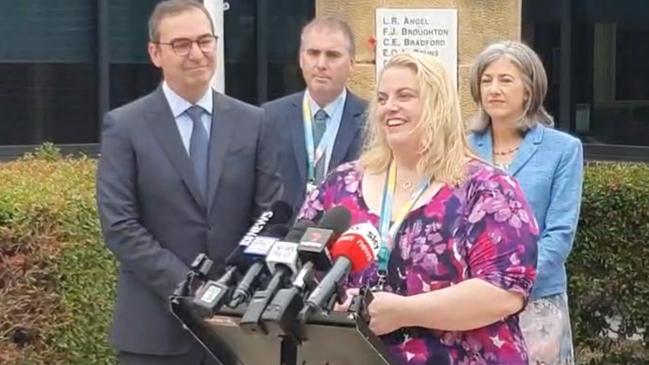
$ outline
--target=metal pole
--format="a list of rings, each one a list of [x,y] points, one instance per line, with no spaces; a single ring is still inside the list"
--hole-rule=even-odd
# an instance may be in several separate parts
[[[211,16],[214,26],[215,35],[219,37],[217,44],[217,64],[216,71],[211,81],[212,86],[217,92],[225,93],[225,71],[224,46],[226,39],[224,29],[224,12],[229,5],[222,0],[204,0],[203,2]]]
[[[574,108],[573,103],[572,70],[572,0],[562,0],[561,5],[560,38],[560,79],[559,102],[559,119],[557,124],[557,128],[568,132],[572,129],[573,119],[573,112]]]
[[[101,137],[102,122],[104,114],[110,109],[110,91],[109,76],[110,62],[109,27],[109,9],[108,0],[98,0],[97,3],[97,89],[98,107],[97,113],[99,129],[98,129],[97,142]]]
[[[268,15],[269,11],[268,6],[268,1],[264,0],[257,0],[256,5],[256,46],[257,86],[257,103],[260,104],[268,100],[268,44],[266,35],[268,34]]]

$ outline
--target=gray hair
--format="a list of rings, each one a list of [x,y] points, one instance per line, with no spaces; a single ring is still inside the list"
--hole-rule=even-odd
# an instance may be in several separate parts
[[[214,25],[211,16],[201,1],[191,0],[166,0],[157,4],[152,13],[149,19],[148,26],[149,42],[155,42],[159,41],[159,23],[166,17],[183,13],[190,10],[197,9],[203,12],[209,20],[211,30],[214,34]]]
[[[322,17],[316,17],[308,23],[302,28],[300,39],[300,49],[302,49],[302,45],[306,33],[316,28],[324,28],[330,30],[340,31],[347,40],[347,49],[352,59],[354,59],[355,53],[355,39],[354,34],[349,24],[343,20],[339,18],[331,16],[326,16]]]
[[[547,91],[548,83],[545,69],[538,55],[528,46],[520,42],[510,41],[500,41],[486,47],[475,59],[470,72],[470,89],[473,100],[479,107],[478,114],[470,121],[470,129],[476,132],[482,132],[490,125],[490,116],[483,110],[480,84],[483,73],[490,64],[504,57],[508,59],[518,68],[521,73],[523,83],[529,97],[525,102],[523,114],[518,123],[518,128],[522,133],[532,128],[538,123],[550,127],[554,126],[554,119],[546,110],[543,105]]]

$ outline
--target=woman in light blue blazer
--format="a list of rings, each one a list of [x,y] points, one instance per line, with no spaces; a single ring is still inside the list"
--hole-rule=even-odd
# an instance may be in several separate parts
[[[530,364],[574,364],[574,359],[566,293],[567,285],[565,263],[571,250],[577,226],[581,201],[583,176],[583,150],[579,140],[565,133],[553,129],[553,120],[543,106],[547,88],[547,77],[541,61],[534,51],[522,43],[506,41],[490,45],[478,55],[471,70],[470,81],[471,94],[479,109],[477,116],[472,120],[470,142],[475,150],[481,157],[513,175],[519,182],[532,208],[541,230],[537,269],[537,278],[530,301],[520,317],[521,326],[530,357]]]

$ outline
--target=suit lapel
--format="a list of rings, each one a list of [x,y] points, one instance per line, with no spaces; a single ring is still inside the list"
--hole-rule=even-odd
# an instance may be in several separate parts
[[[536,152],[543,136],[544,127],[537,125],[537,126],[529,130],[525,135],[518,151],[515,155],[513,160],[508,170],[511,175],[515,176]],[[483,133],[474,134],[475,142],[474,148],[480,157],[493,164],[493,152],[492,137],[490,128],[486,128],[488,129]]]
[[[510,175],[516,176],[517,172],[523,167],[536,152],[542,140],[544,129],[542,125],[537,125],[526,133],[522,143],[509,169]]]
[[[350,92],[348,92],[344,107],[340,125],[338,132],[336,136],[329,166],[338,166],[344,159],[351,144],[361,127],[361,117],[364,110],[363,106],[355,95]]]
[[[304,127],[302,111],[302,101],[305,93],[300,93],[291,101],[291,106],[290,115],[287,121],[289,124],[294,155],[300,176],[303,182],[306,183],[307,177],[307,173],[306,169],[307,161],[306,146],[304,134]]]
[[[213,94],[213,107],[209,154],[208,167],[209,176],[208,181],[208,214],[211,210],[211,206],[216,194],[221,174],[223,170],[223,165],[229,143],[233,136],[236,118],[227,102],[226,98],[222,95],[215,92]]]
[[[491,133],[488,127],[487,130],[482,133],[474,133],[473,136],[475,138],[475,142],[474,147],[475,151],[481,158],[490,163],[493,164],[493,150]]]
[[[162,88],[158,88],[154,93],[153,100],[155,104],[145,114],[150,129],[172,165],[196,202],[204,210],[206,206],[198,187],[190,159],[184,147],[176,124],[170,108],[163,93]]]

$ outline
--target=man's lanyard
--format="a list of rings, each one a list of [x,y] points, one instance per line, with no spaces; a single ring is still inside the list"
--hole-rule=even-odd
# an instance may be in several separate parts
[[[325,157],[327,151],[333,143],[335,137],[334,132],[335,128],[328,126],[316,149],[314,141],[313,123],[308,94],[305,92],[303,100],[303,106],[302,108],[304,125],[305,141],[307,152],[307,181],[314,184],[315,182],[315,166],[321,158]]]
[[[397,242],[394,242],[398,230],[415,203],[429,186],[431,182],[427,179],[423,179],[420,183],[419,188],[411,194],[410,201],[404,205],[392,224],[390,225],[396,183],[397,171],[396,165],[393,160],[390,164],[384,188],[381,206],[381,212],[379,224],[381,239],[381,246],[379,250],[377,259],[378,263],[378,269],[379,281],[374,289],[383,290],[388,271],[388,266],[391,250]]]

